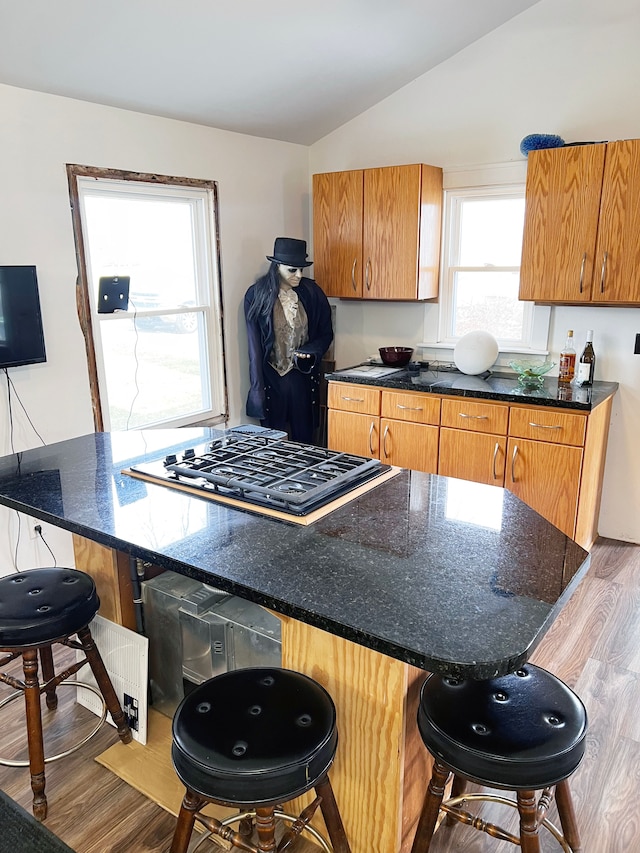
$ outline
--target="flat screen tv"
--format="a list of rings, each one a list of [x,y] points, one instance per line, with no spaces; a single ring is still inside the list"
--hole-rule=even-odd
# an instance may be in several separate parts
[[[0,266],[0,369],[44,362],[46,361],[46,354],[40,306],[38,286],[35,266]]]

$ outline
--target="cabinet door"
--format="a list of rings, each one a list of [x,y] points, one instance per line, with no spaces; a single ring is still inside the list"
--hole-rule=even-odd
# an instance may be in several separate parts
[[[491,485],[502,486],[504,481],[506,442],[505,436],[441,427],[438,474],[444,476],[453,477]]]
[[[437,297],[441,211],[442,173],[437,167],[414,165],[364,170],[364,217],[363,240],[364,281],[363,294],[365,298],[378,299],[412,300]]]
[[[362,251],[363,194],[363,171],[357,170],[313,175],[313,243],[314,277],[328,297],[361,297],[363,276]]]
[[[438,461],[438,427],[408,422],[382,418],[380,422],[380,458],[384,463],[404,468],[431,473],[437,473]]]
[[[640,194],[640,140],[624,140],[607,145],[597,246],[595,260],[596,264],[592,297],[593,301],[616,303],[640,303],[640,205],[638,201]]]
[[[606,145],[598,144],[531,151],[528,157],[525,215],[519,298],[525,300],[578,303],[590,301],[592,297],[591,286],[595,262],[595,254]]]
[[[505,475],[505,486],[527,504],[570,537],[574,536],[583,452],[582,448],[509,437]]]
[[[372,458],[379,458],[379,441],[380,419],[374,416],[330,409],[328,413],[328,448],[356,455]]]

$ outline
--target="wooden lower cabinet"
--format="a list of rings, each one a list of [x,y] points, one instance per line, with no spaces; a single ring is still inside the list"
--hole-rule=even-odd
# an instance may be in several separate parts
[[[466,398],[443,397],[423,392],[409,392],[332,382],[329,387],[329,448],[380,459],[387,464],[506,488],[589,551],[596,538],[609,425],[613,397],[608,398],[589,413],[546,406],[529,406]]]
[[[379,458],[380,417],[375,416],[329,409],[328,415],[328,448],[371,458]]]
[[[445,428],[440,429],[440,444],[438,464],[438,473],[443,476],[454,477],[491,485],[503,486],[506,454],[506,437],[497,435]]]
[[[428,473],[437,473],[438,467],[438,446],[439,430],[437,426],[419,424],[382,418],[380,422],[380,458],[384,463],[403,468],[407,468]]]
[[[527,504],[572,538],[575,532],[583,454],[583,448],[517,438],[509,438],[507,452],[507,463],[505,475],[505,486]]]

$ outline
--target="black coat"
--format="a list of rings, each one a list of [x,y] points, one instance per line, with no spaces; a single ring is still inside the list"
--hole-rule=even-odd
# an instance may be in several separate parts
[[[309,374],[310,381],[313,385],[316,422],[319,413],[318,400],[320,366],[322,358],[333,340],[333,333],[330,305],[324,293],[314,280],[303,277],[295,290],[305,310],[308,321],[308,341],[298,348],[299,352],[309,354],[311,358],[301,360],[304,369],[294,360],[295,368]],[[266,417],[266,393],[265,370],[274,343],[273,308],[277,294],[265,314],[249,320],[248,315],[259,288],[264,285],[259,281],[250,287],[245,295],[244,306],[248,337],[250,387],[246,407],[246,414],[250,417],[262,420]]]

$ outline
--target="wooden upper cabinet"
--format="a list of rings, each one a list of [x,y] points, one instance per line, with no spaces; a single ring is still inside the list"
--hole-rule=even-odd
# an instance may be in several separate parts
[[[608,303],[640,303],[640,140],[624,140],[607,145],[602,194],[592,301]]]
[[[313,227],[314,239],[313,254],[315,279],[329,297],[361,297],[363,278],[362,242],[363,202],[363,171],[359,170],[313,175]]]
[[[533,151],[528,157],[525,218],[519,299],[550,303],[633,304],[640,302],[640,140],[625,140],[606,144],[591,144]]]
[[[422,300],[437,297],[442,209],[442,170],[436,167],[419,164],[313,175],[314,277],[328,296],[382,300]]]
[[[520,299],[553,302],[590,302],[606,146],[601,144],[532,151],[528,156],[524,231],[520,281]]]

